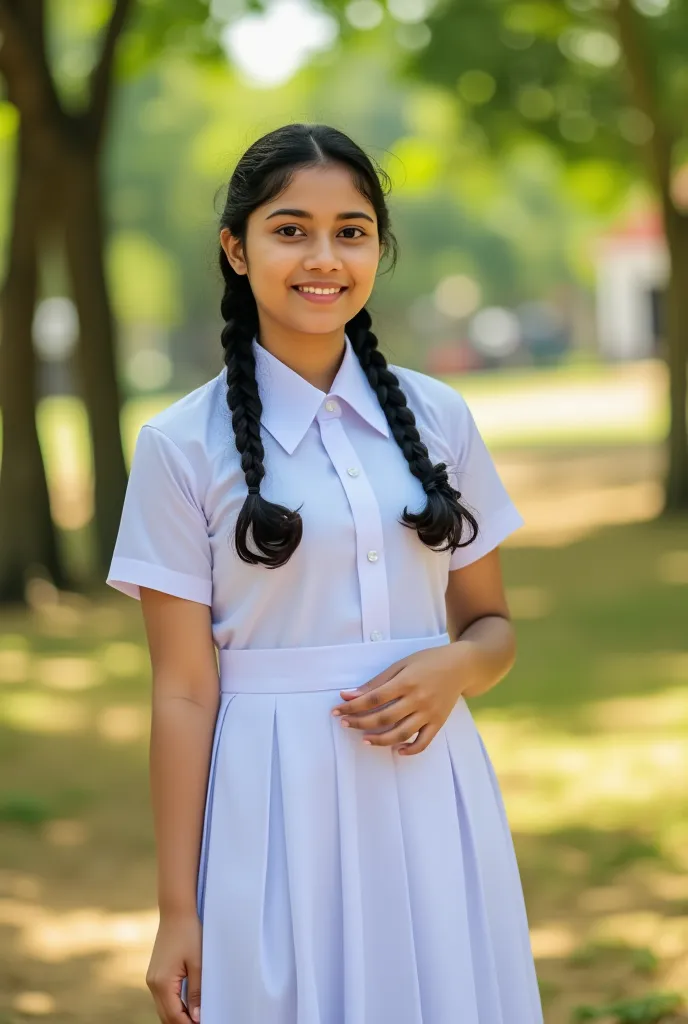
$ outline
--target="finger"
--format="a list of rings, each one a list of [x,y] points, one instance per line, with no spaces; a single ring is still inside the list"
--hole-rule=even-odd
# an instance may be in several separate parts
[[[200,963],[190,961],[187,965],[187,999],[189,1014],[192,1020],[197,1024],[200,1020],[201,982],[201,968]]]
[[[383,705],[402,696],[406,692],[403,681],[399,674],[391,680],[365,692],[359,696],[352,698],[347,704],[336,706],[333,710],[347,716],[379,708]]]
[[[406,665],[407,659],[403,659],[394,663],[368,681],[353,689],[343,689],[339,691],[345,702],[341,707],[346,710],[347,703],[372,689],[376,689],[389,681],[401,672]]]
[[[189,1017],[184,1009],[180,994],[181,986],[179,980],[168,980],[164,982],[153,983],[149,985],[153,994],[160,1020],[167,1024],[189,1024]]]
[[[420,730],[424,723],[423,717],[418,713],[413,713],[400,722],[394,728],[378,734],[367,734],[364,738],[365,741],[375,746],[390,746],[407,741],[418,731]]]
[[[426,723],[419,731],[418,735],[415,740],[399,748],[398,753],[408,756],[419,753],[425,750],[439,730],[440,727],[432,723]]]
[[[383,707],[371,712],[350,715],[347,713],[342,719],[342,724],[360,730],[388,729],[394,726],[407,716],[417,710],[410,699],[406,696],[389,703]]]

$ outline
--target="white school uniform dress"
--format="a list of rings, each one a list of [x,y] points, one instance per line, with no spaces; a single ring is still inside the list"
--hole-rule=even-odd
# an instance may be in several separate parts
[[[137,599],[141,585],[211,606],[221,692],[210,765],[197,886],[198,912],[203,924],[201,1024],[541,1024],[542,1015],[519,873],[498,783],[466,702],[461,697],[427,750],[404,758],[388,747],[365,746],[361,730],[344,729],[330,713],[343,688],[354,688],[410,653],[448,643],[445,608],[448,574],[484,556],[523,523],[499,477],[465,401],[453,388],[422,373],[394,366],[432,460],[445,462],[464,499],[478,513],[479,538],[453,553],[432,551],[398,521],[405,506],[416,512],[426,503],[422,485],[413,477],[347,337],[344,359],[328,395],[317,389],[254,341],[265,450],[263,496],[302,513],[304,538],[287,564],[275,570],[242,562],[234,550],[234,526],[247,492],[226,400],[226,370],[145,423],[138,437],[108,584]]]

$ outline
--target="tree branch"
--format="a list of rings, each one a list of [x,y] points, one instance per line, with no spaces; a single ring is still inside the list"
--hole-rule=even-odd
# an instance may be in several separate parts
[[[674,140],[663,114],[652,70],[652,60],[644,43],[641,16],[634,8],[630,0],[618,0],[613,12],[625,57],[635,103],[653,125],[653,134],[645,146],[650,172],[660,193],[667,215],[676,212],[671,195],[672,177],[672,157]]]
[[[115,56],[118,42],[133,4],[133,0],[115,0],[111,16],[105,31],[100,56],[91,76],[90,87],[90,99],[88,117],[95,141],[99,142],[103,134],[112,92]]]

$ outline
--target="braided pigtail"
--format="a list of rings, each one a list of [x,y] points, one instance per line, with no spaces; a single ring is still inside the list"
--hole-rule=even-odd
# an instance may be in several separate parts
[[[263,446],[260,430],[262,407],[257,385],[252,341],[258,330],[257,308],[247,277],[236,273],[230,264],[225,253],[220,251],[220,265],[225,283],[220,312],[225,322],[221,336],[227,375],[227,403],[231,413],[236,445],[248,488],[248,494],[238,516],[235,535],[237,554],[243,561],[272,568],[280,567],[289,559],[301,541],[303,524],[299,513],[267,500],[260,493],[260,485],[265,475]],[[254,551],[248,545],[249,529],[252,537]]]
[[[249,493],[237,519],[236,544],[239,557],[246,562],[276,567],[286,563],[301,541],[303,525],[300,513],[264,500],[259,491],[265,472],[260,426],[262,410],[256,378],[253,339],[259,332],[258,308],[247,275],[237,274],[220,246],[220,263],[225,285],[221,308],[225,324],[222,335],[228,383],[227,401]],[[375,210],[381,255],[390,256],[392,270],[396,261],[397,243],[391,228],[386,197],[392,184],[388,174],[345,134],[329,125],[297,123],[282,126],[256,140],[240,158],[229,183],[219,226],[243,243],[245,260],[249,217],[259,208],[283,193],[299,168],[336,166],[349,169],[354,186]],[[416,530],[421,541],[434,550],[453,550],[471,543],[479,533],[476,518],[460,503],[461,493],[451,487],[444,462],[434,465],[416,427],[415,419],[397,379],[378,350],[378,341],[371,329],[371,317],[364,306],[344,327],[412,474],[420,480],[428,499],[421,512],[412,514],[405,507],[400,523]],[[473,533],[467,541],[463,536],[464,518]],[[253,550],[248,547],[249,530],[252,536]]]
[[[427,496],[426,506],[418,513],[410,513],[405,506],[400,523],[417,530],[420,540],[432,549],[453,551],[474,541],[478,534],[478,524],[472,513],[460,503],[461,494],[449,484],[446,463],[433,464],[417,428],[414,414],[409,407],[396,375],[390,370],[384,357],[378,348],[378,339],[371,329],[372,321],[369,313],[364,306],[346,325],[346,330],[361,365],[385,415],[391,431],[407,461],[411,472],[420,481]],[[464,518],[472,530],[472,535],[466,540],[462,540]]]

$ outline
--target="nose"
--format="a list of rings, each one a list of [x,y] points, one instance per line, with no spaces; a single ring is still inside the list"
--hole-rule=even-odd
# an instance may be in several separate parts
[[[303,262],[304,270],[319,270],[323,272],[336,270],[342,268],[342,262],[341,257],[337,254],[336,249],[329,235],[325,234],[321,236],[314,236],[312,247]]]

